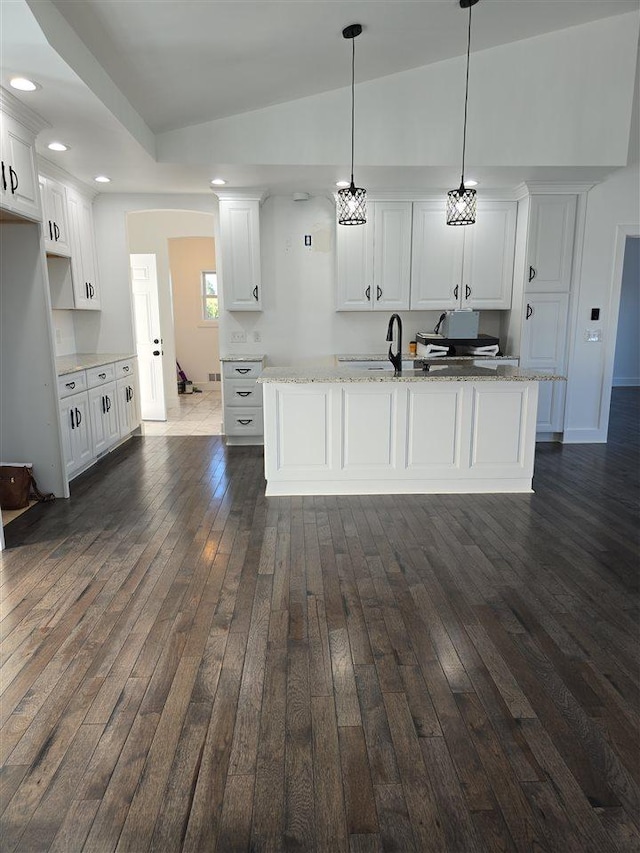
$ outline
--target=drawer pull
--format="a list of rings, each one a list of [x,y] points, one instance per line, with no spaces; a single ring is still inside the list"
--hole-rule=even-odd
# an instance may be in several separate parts
[[[246,374],[250,372],[251,370],[251,368],[237,368],[236,366],[235,371],[241,374]]]
[[[250,391],[237,391],[236,394],[241,397],[246,397],[252,394],[254,392]]]
[[[71,389],[75,388],[76,384],[74,381],[65,383],[66,387]]]
[[[107,374],[103,372],[98,374],[98,377],[102,379],[105,379]]]
[[[253,419],[238,419],[238,423],[239,423],[242,425],[247,425],[251,423],[252,423]]]

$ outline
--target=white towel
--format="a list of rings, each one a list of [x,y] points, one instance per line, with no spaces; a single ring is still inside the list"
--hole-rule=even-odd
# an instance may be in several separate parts
[[[494,356],[498,355],[499,351],[499,345],[490,345],[471,347],[466,348],[468,354],[475,355],[479,355]]]
[[[417,355],[424,357],[431,357],[446,356],[449,351],[449,347],[430,343],[426,345],[419,343],[417,345]]]

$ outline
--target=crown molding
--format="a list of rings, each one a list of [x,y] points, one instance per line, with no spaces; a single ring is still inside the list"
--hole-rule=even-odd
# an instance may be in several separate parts
[[[242,190],[226,189],[223,187],[213,187],[212,185],[211,190],[217,197],[219,201],[231,201],[235,200],[250,201],[257,201],[261,204],[268,196],[268,189],[263,187],[243,189]]]
[[[25,106],[22,102],[11,93],[2,87],[0,87],[0,110],[5,114],[17,120],[36,136],[43,130],[51,126],[48,122],[37,113],[29,107]]]
[[[57,165],[42,156],[43,155],[37,154],[37,166],[38,174],[61,182],[72,187],[80,193],[93,199],[101,192],[97,189],[81,181]]]
[[[515,189],[519,201],[529,195],[577,194],[582,194],[587,192],[599,183],[598,181],[580,182],[547,182],[525,181],[518,185]]]

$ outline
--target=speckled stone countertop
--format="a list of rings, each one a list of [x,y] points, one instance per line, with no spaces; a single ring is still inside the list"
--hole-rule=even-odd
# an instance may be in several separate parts
[[[79,353],[56,357],[56,367],[57,375],[60,376],[84,369],[88,369],[106,364],[137,357],[135,353],[126,352],[124,353]]]
[[[429,360],[429,362],[468,362],[469,360],[490,359],[494,360],[507,359],[516,359],[516,356],[503,355],[482,355],[438,356],[425,357],[409,353],[402,353],[402,359],[408,361],[418,361]],[[335,357],[338,363],[348,362],[369,361],[388,361],[388,354],[340,354]]]
[[[220,356],[220,362],[231,362],[262,361],[265,359],[265,356],[260,354],[234,354],[232,355]]]
[[[468,364],[460,365],[432,364],[427,371],[416,369],[405,370],[396,377],[392,370],[370,371],[346,366],[330,367],[309,365],[304,367],[274,367],[266,368],[258,379],[258,383],[352,383],[450,381],[548,381],[565,380],[564,376],[539,373],[532,369],[524,369],[508,365],[499,365],[495,367],[482,367]]]

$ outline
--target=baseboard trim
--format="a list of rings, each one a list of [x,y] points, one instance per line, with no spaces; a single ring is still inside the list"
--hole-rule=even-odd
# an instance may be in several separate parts
[[[565,429],[563,436],[562,443],[567,444],[596,443],[606,443],[607,439],[606,431],[595,429]]]
[[[612,381],[612,387],[640,387],[640,377],[614,377]]]

